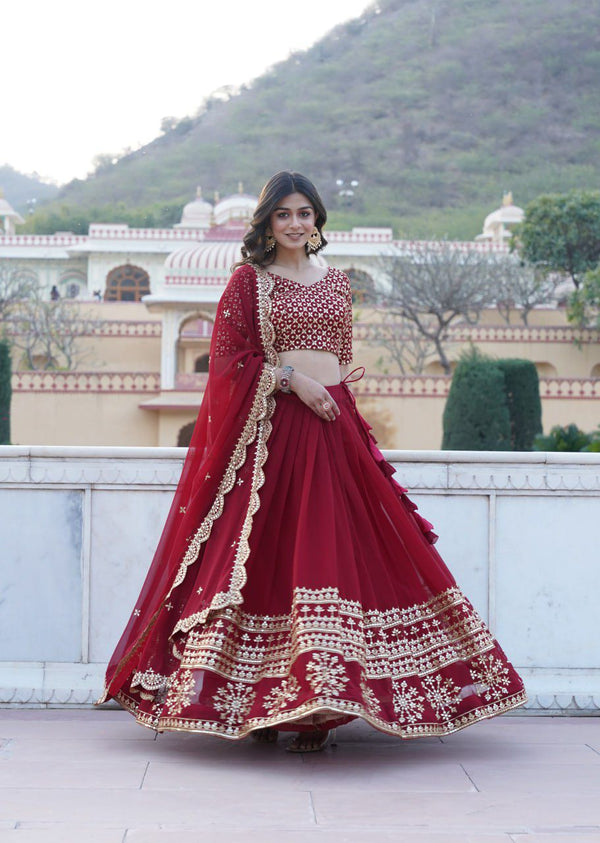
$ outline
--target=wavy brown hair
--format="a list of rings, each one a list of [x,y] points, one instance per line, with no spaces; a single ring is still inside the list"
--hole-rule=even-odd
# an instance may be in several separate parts
[[[233,269],[244,264],[253,263],[263,266],[269,266],[275,260],[275,250],[269,253],[265,252],[266,242],[266,233],[272,213],[279,205],[283,198],[293,193],[301,193],[308,199],[315,212],[315,224],[321,235],[322,242],[316,252],[328,244],[322,233],[322,229],[327,219],[327,213],[322,200],[312,182],[306,177],[299,173],[290,171],[281,171],[272,176],[262,189],[250,226],[243,239],[242,254],[242,260],[234,265]]]

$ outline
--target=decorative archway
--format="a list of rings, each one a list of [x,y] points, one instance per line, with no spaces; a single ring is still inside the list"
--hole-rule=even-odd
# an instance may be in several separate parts
[[[59,281],[59,288],[63,298],[73,299],[78,297],[87,284],[87,279],[86,275],[83,271],[74,269],[67,270],[61,274]]]
[[[534,365],[535,365],[539,377],[547,378],[552,377],[557,377],[558,373],[556,366],[546,361],[535,361]]]
[[[183,426],[182,426],[178,432],[177,439],[177,447],[189,447],[193,433],[195,425],[195,421],[193,421]]]
[[[104,301],[122,301],[137,302],[141,301],[142,297],[150,293],[150,281],[148,273],[141,268],[127,263],[114,269],[107,275]]]
[[[591,370],[590,377],[595,378],[600,378],[600,363],[598,363],[593,366]]]
[[[371,275],[367,271],[351,268],[345,271],[351,283],[352,293],[352,300],[354,304],[358,304],[362,303],[374,293],[375,289],[375,284]]]
[[[209,353],[205,353],[196,358],[194,365],[194,372],[199,373],[205,373],[209,371]]]

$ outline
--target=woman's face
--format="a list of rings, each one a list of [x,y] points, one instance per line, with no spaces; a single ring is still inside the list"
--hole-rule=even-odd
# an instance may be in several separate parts
[[[300,193],[292,193],[281,200],[270,216],[268,232],[269,229],[275,239],[278,247],[289,250],[304,248],[315,227],[316,216],[315,211],[307,197]]]

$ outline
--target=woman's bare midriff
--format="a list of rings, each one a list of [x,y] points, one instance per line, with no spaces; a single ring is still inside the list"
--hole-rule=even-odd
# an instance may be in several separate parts
[[[319,383],[326,386],[338,384],[342,378],[340,366],[337,356],[330,352],[314,350],[297,349],[279,353],[280,365],[283,366],[287,365],[291,366],[297,371],[313,379]]]

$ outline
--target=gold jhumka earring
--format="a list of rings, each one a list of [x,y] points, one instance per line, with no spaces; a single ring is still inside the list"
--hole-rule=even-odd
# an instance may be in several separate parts
[[[272,234],[267,233],[265,239],[265,255],[271,251],[275,248],[276,241]]]
[[[322,240],[321,235],[316,225],[313,231],[308,239],[308,243],[309,251],[316,252],[320,248],[322,244]]]

